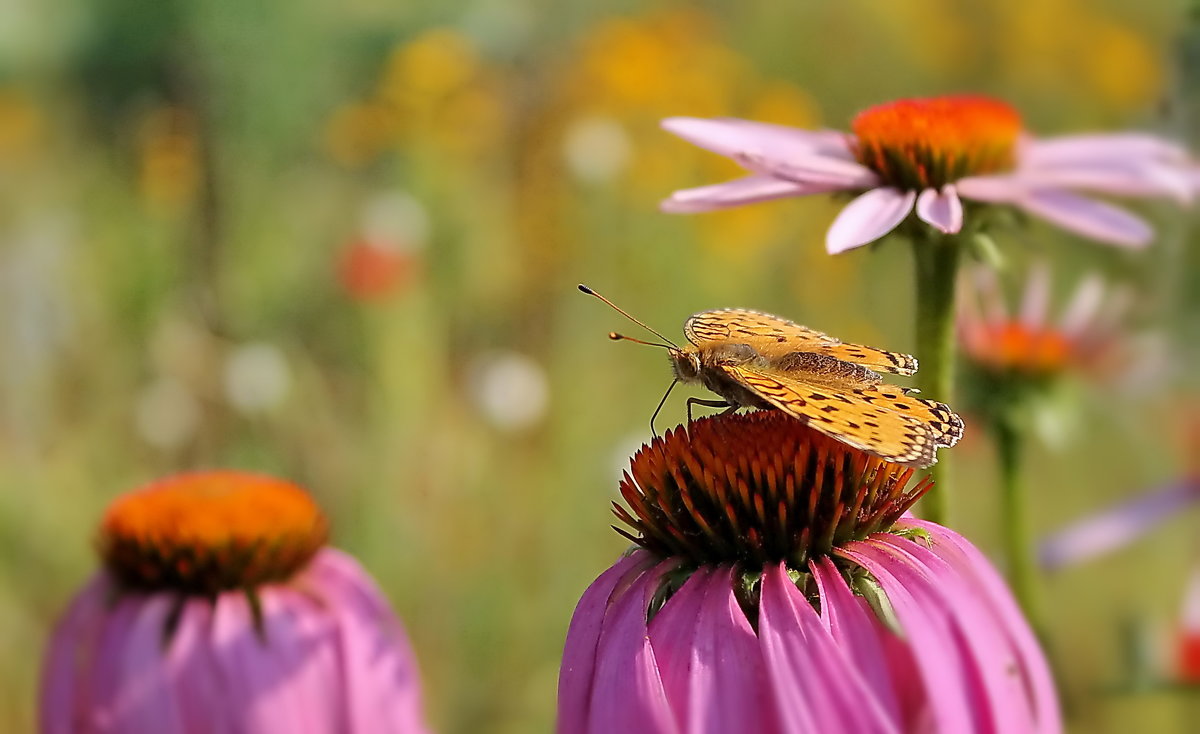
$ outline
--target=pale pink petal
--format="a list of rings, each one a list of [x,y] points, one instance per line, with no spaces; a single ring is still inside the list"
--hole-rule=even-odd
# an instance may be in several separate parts
[[[1075,522],[1049,536],[1041,542],[1039,549],[1040,563],[1045,568],[1054,570],[1088,561],[1118,550],[1141,538],[1160,524],[1175,517],[1186,507],[1200,502],[1200,481],[1180,481],[1144,493]]]
[[[917,192],[903,191],[888,186],[869,191],[857,197],[846,206],[831,225],[826,238],[827,251],[831,254],[837,254],[879,239],[900,224],[912,210]]]
[[[946,185],[941,191],[931,188],[926,189],[921,192],[916,201],[916,211],[918,218],[944,233],[953,234],[961,230],[963,222],[963,206],[953,185]]]
[[[1153,162],[1121,161],[1091,161],[1084,163],[1019,169],[1014,175],[1026,189],[1068,189],[1122,196],[1166,196],[1186,206],[1195,196],[1194,185],[1186,170],[1178,166]]]
[[[1065,311],[1061,324],[1063,333],[1071,337],[1076,337],[1083,334],[1088,330],[1089,326],[1098,315],[1103,305],[1105,293],[1105,280],[1097,274],[1091,274],[1081,281]]]
[[[962,577],[973,579],[979,596],[986,601],[988,607],[1012,642],[1018,658],[1021,672],[1028,682],[1028,693],[1037,717],[1037,731],[1046,734],[1058,734],[1062,729],[1061,713],[1054,684],[1047,661],[1033,632],[1004,581],[984,555],[961,535],[947,528],[928,521],[905,518],[901,525],[923,529],[934,541],[930,551],[944,560]]]
[[[1027,139],[1022,142],[1019,155],[1023,165],[1040,166],[1044,167],[1101,161],[1117,161],[1156,160],[1166,162],[1184,162],[1189,154],[1185,147],[1172,141],[1149,134],[1135,133],[1117,133],[1113,134],[1088,134],[1036,139]]]
[[[587,731],[593,680],[597,650],[606,615],[616,592],[624,593],[625,589],[654,562],[647,552],[639,551],[621,559],[597,578],[586,590],[577,605],[569,626],[561,662],[558,690],[558,731],[562,734]]]
[[[751,154],[766,155],[780,160],[808,152],[826,151],[832,156],[849,158],[849,147],[844,136],[830,131],[812,131],[730,118],[704,118],[674,117],[665,119],[660,123],[664,129],[698,146],[719,154],[732,157],[738,154]]]
[[[1051,292],[1051,273],[1045,262],[1040,262],[1030,267],[1018,321],[1030,329],[1038,330],[1047,326]]]
[[[1152,240],[1153,231],[1145,221],[1117,207],[1060,190],[1030,191],[1014,203],[1022,209],[1067,230],[1094,239],[1116,245],[1137,248],[1145,247]]]
[[[1193,569],[1185,585],[1180,620],[1181,625],[1183,629],[1193,634],[1200,632],[1200,569]]]
[[[889,720],[882,705],[875,699],[853,660],[836,644],[809,601],[792,582],[783,564],[765,568],[762,583],[759,623],[759,634],[772,691],[785,731],[851,731],[866,734],[877,732],[897,732],[896,722]]]
[[[782,159],[773,155],[745,154],[736,155],[735,159],[746,168],[760,174],[764,174],[788,180],[807,186],[822,187],[827,191],[858,190],[877,187],[881,182],[876,173],[856,162],[839,159],[815,152],[803,152]]]
[[[825,193],[831,190],[828,186],[806,185],[769,176],[753,175],[722,183],[676,191],[660,203],[660,209],[667,213],[697,213],[788,197],[795,197],[818,193]]]
[[[1012,203],[1028,194],[1028,189],[1022,180],[1012,174],[979,176],[962,178],[955,182],[956,191],[962,198],[990,203]]]

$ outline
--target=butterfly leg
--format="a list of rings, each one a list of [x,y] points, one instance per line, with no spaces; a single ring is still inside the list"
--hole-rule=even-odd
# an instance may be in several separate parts
[[[737,409],[737,406],[733,405],[726,401],[718,400],[707,400],[692,397],[687,400],[688,423],[693,422],[692,409],[692,405],[699,405],[707,407],[720,408],[727,408],[726,412],[731,412]]]
[[[671,383],[651,417],[650,424],[652,435],[657,438],[658,435],[654,427],[654,422],[674,387],[679,383],[678,378]]]

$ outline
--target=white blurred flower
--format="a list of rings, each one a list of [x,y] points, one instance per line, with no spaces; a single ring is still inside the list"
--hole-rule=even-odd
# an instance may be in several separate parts
[[[181,381],[171,377],[162,377],[142,389],[137,396],[134,411],[135,424],[138,435],[147,443],[159,449],[168,450],[179,448],[195,434],[200,422],[201,408],[195,396]]]
[[[279,405],[288,394],[291,384],[291,370],[283,353],[273,345],[259,342],[242,345],[231,351],[225,363],[224,384],[226,398],[235,409],[246,414],[265,412]]]
[[[430,220],[426,209],[417,199],[402,190],[390,190],[377,193],[365,202],[361,213],[360,226],[363,237],[374,246],[380,248],[392,248],[403,253],[423,249],[427,243],[430,232]]]
[[[549,402],[549,386],[545,371],[536,361],[520,353],[509,351],[498,351],[478,356],[469,370],[469,389],[472,398],[487,421],[495,428],[506,431],[518,431],[532,427],[544,418]]]
[[[592,117],[575,120],[565,132],[563,143],[563,154],[569,170],[576,178],[588,183],[604,183],[610,181],[624,170],[630,161],[632,148],[628,135],[622,126],[614,120],[602,117]]]

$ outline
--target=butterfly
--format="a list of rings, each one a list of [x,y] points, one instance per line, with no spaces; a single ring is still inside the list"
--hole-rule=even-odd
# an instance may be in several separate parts
[[[667,348],[675,378],[659,406],[659,410],[677,383],[700,384],[721,397],[721,401],[688,398],[689,420],[692,405],[726,408],[728,413],[744,407],[781,410],[816,430],[843,443],[895,463],[924,468],[937,462],[936,449],[954,446],[963,434],[963,420],[946,404],[914,397],[911,390],[885,383],[880,372],[907,376],[917,373],[917,360],[909,355],[846,342],[772,314],[743,309],[717,309],[694,314],[685,321],[684,333],[689,345],[681,348],[582,284],[579,290],[595,296],[668,343],[654,344],[612,332],[609,337]]]

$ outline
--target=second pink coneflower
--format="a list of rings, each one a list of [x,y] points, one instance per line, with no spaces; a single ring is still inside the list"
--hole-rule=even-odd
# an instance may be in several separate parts
[[[913,470],[880,460],[824,437],[791,418],[774,411],[703,418],[653,441],[636,454],[620,488],[628,507],[616,506],[626,534],[638,547],[607,570],[584,593],[570,625],[559,682],[559,732],[815,732],[1057,732],[1061,728],[1057,701],[1044,656],[997,573],[968,541],[947,528],[906,516],[906,511],[929,487],[929,478],[912,484]]]

